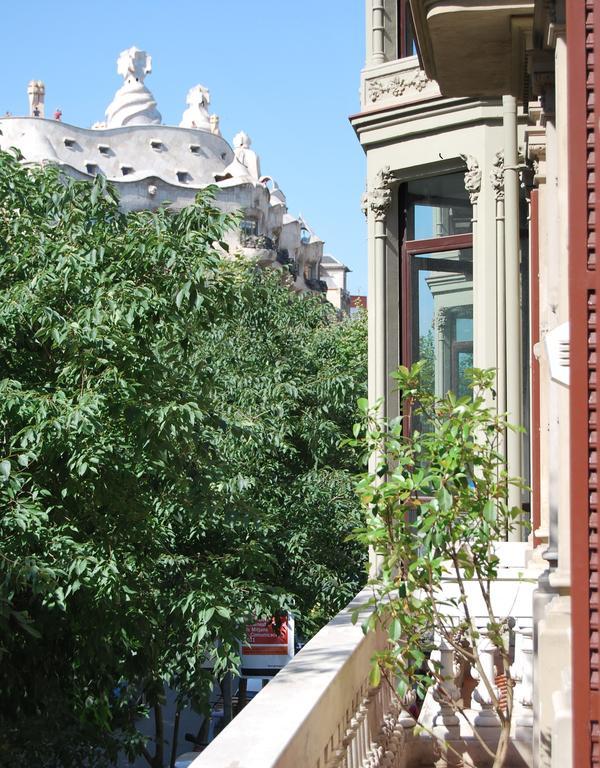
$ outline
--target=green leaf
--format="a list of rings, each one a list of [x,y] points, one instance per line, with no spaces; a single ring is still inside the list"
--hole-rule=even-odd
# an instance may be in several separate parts
[[[0,462],[0,477],[5,480],[9,479],[11,472],[11,462],[8,460],[4,460]]]
[[[488,500],[485,504],[483,510],[483,516],[486,521],[491,523],[495,520],[496,514],[494,502],[492,500]]]
[[[375,688],[379,686],[381,681],[381,670],[379,665],[377,661],[372,662],[369,677],[369,687]]]
[[[438,502],[440,510],[443,512],[447,512],[451,509],[453,504],[453,500],[452,496],[448,491],[444,485],[442,485],[436,494],[436,498]]]
[[[396,642],[400,638],[402,629],[401,623],[398,618],[394,618],[390,623],[388,630],[388,636],[392,642]]]

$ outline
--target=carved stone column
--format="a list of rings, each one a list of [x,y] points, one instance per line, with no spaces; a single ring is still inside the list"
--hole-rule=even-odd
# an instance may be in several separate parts
[[[385,62],[384,43],[384,7],[383,0],[372,0],[372,15],[371,19],[372,39],[372,59],[371,63],[374,65]]]
[[[496,249],[497,321],[496,325],[497,347],[497,407],[499,413],[506,413],[506,307],[505,284],[505,233],[504,196],[504,155],[503,151],[497,151],[490,176],[496,203]],[[505,454],[505,438],[499,448],[501,453]]]
[[[374,345],[374,370],[371,372],[374,378],[374,386],[373,390],[376,400],[385,398],[387,377],[386,354],[386,219],[392,200],[391,185],[394,177],[387,165],[379,170],[375,178],[375,183],[367,195],[366,202],[367,211],[374,216],[374,276],[373,293],[370,303],[372,302],[372,310],[369,314],[369,321],[374,323],[373,341]],[[386,411],[382,408],[382,415]]]
[[[523,377],[521,299],[520,245],[519,209],[520,187],[517,136],[517,112],[516,97],[505,94],[502,98],[503,108],[504,152],[504,202],[505,210],[504,277],[505,293],[504,297],[506,338],[505,350],[506,366],[505,388],[506,394],[506,410],[509,423],[522,425],[523,393],[522,381]],[[507,470],[510,477],[521,477],[523,473],[523,439],[521,433],[508,429],[506,436],[506,450]],[[521,507],[522,499],[521,490],[512,484],[508,486],[508,507]],[[508,541],[521,541],[523,531],[518,527],[508,532]]]

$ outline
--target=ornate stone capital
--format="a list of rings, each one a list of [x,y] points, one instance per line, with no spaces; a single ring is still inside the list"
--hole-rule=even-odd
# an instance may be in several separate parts
[[[369,196],[367,187],[361,196],[360,202],[360,206],[363,213],[366,218],[368,216],[369,202]]]
[[[442,307],[437,310],[435,317],[435,323],[439,334],[443,336],[448,316],[448,307]]]
[[[371,210],[377,221],[383,221],[386,216],[392,202],[391,185],[395,179],[388,165],[377,171],[375,184],[370,191],[363,196],[363,210]]]
[[[535,102],[530,102],[528,110],[529,122],[525,130],[526,142],[526,152],[527,158],[532,164],[534,177],[533,182],[538,185],[545,182],[546,178],[546,116],[542,107],[541,100],[539,99]]]
[[[494,193],[497,201],[504,201],[504,155],[503,151],[496,152],[493,168],[490,174],[490,178]]]
[[[462,154],[459,156],[463,159],[467,166],[467,170],[464,175],[464,182],[465,188],[468,193],[471,204],[474,205],[477,203],[481,187],[481,183],[482,173],[476,158],[470,155],[464,155]]]

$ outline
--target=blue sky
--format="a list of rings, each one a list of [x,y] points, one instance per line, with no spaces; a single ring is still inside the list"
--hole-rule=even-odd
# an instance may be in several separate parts
[[[220,115],[222,134],[230,141],[237,131],[246,130],[260,156],[262,172],[275,178],[286,194],[291,214],[301,213],[326,244],[325,248],[350,266],[350,290],[366,293],[366,226],[359,204],[364,185],[364,155],[346,117],[359,110],[359,74],[364,62],[364,4],[357,0],[158,0],[14,0],[2,2],[2,27],[0,33],[0,113],[27,114],[26,83],[31,79],[42,79],[46,85],[46,113],[51,115],[59,105],[65,122],[85,126],[104,118],[104,111],[122,81],[115,71],[118,52],[133,45],[146,49],[153,56],[153,72],[145,81],[156,98],[165,123],[179,124],[188,88],[200,82],[211,91],[211,110]]]

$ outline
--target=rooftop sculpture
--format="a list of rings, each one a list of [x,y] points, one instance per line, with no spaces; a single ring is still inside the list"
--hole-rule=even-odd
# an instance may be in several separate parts
[[[257,184],[260,180],[260,163],[258,155],[250,149],[251,143],[251,139],[245,132],[241,131],[236,134],[233,139],[234,155],[234,160],[221,172],[214,175],[217,182],[229,179],[245,179]]]
[[[129,125],[138,125],[161,124],[162,119],[154,98],[144,83],[144,77],[152,71],[152,59],[148,53],[135,47],[122,51],[117,62],[117,72],[124,77],[124,84],[116,93],[111,103],[106,110],[106,128],[110,128]]]
[[[211,124],[208,106],[210,103],[210,94],[207,88],[199,84],[189,89],[186,99],[186,103],[188,107],[184,112],[180,123],[180,127],[189,128],[196,128],[204,130],[211,130]]]
[[[0,116],[0,149],[18,148],[25,164],[53,163],[78,178],[104,177],[118,188],[122,210],[142,210],[168,204],[170,209],[177,210],[193,202],[198,191],[217,182],[216,205],[224,211],[241,212],[243,217],[239,230],[229,232],[227,242],[258,264],[275,266],[290,265],[296,290],[325,290],[319,280],[323,242],[313,234],[302,219],[289,214],[285,195],[271,176],[261,176],[259,155],[251,148],[251,139],[243,130],[236,134],[231,145],[221,136],[218,116],[209,112],[211,101],[209,90],[201,84],[194,85],[187,93],[185,110],[178,126],[164,125],[155,100],[143,81],[152,69],[152,59],[146,51],[133,47],[120,53],[116,69],[124,80],[106,111],[106,122],[97,123],[90,129],[61,122],[62,112],[57,108],[53,120],[44,119],[45,88],[42,81],[34,80],[28,84],[29,116]],[[337,307],[341,306],[340,300],[331,299]]]
[[[29,112],[30,116],[44,118],[44,104],[45,88],[44,83],[40,80],[33,80],[28,83]]]

